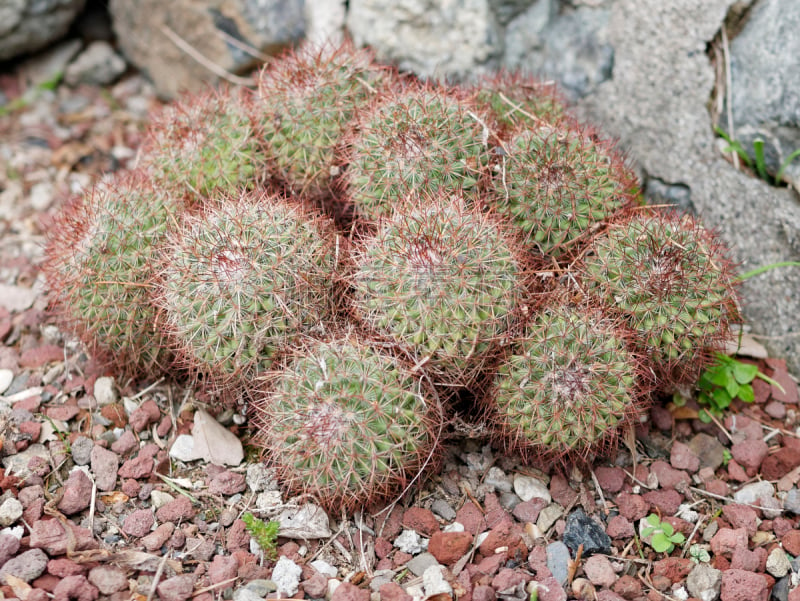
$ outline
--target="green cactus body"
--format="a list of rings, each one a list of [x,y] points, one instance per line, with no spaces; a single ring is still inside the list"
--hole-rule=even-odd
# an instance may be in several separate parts
[[[600,297],[609,308],[625,316],[639,337],[641,346],[651,358],[659,375],[667,381],[693,382],[702,369],[706,350],[717,345],[727,337],[732,322],[737,319],[735,287],[729,263],[718,240],[689,217],[656,213],[641,213],[610,227],[605,233],[594,240],[585,261],[583,279],[589,292]]]
[[[488,162],[488,129],[470,105],[440,90],[417,86],[407,88],[365,113],[348,147],[348,168],[344,177],[355,215],[372,220],[387,216],[413,193],[434,196],[440,193],[459,193],[476,194],[479,181],[484,177]]]
[[[255,116],[264,126],[267,153],[279,176],[292,191],[313,198],[325,196],[330,191],[332,182],[339,168],[336,150],[346,129],[352,125],[356,112],[389,84],[392,78],[389,71],[372,63],[369,52],[346,46],[334,51],[302,49],[268,66],[261,74],[259,84],[259,99],[255,108]]]
[[[101,181],[86,195],[66,205],[48,232],[49,237],[45,272],[55,307],[69,328],[77,332],[84,343],[103,360],[129,375],[150,375],[170,365],[171,360],[160,317],[152,302],[153,266],[170,221],[179,211],[180,205],[164,193],[153,189],[141,173],[135,172],[112,182]]]
[[[197,371],[220,380],[253,376],[268,367],[274,355],[296,337],[308,333],[330,316],[333,299],[334,273],[336,268],[335,237],[327,222],[278,197],[260,193],[251,193],[210,205],[200,214],[186,216],[178,229],[171,233],[161,271],[158,300],[164,311],[181,357]]]
[[[168,189],[172,194],[185,196],[196,202],[215,196],[233,194],[242,189],[252,189],[264,181],[266,174],[266,157],[262,145],[263,134],[250,117],[250,99],[245,91],[223,91],[197,96],[165,109],[150,127],[141,166],[149,172],[157,185]]]
[[[515,341],[510,354],[499,366],[488,401],[488,406],[502,445],[529,458],[571,459],[586,458],[613,441],[618,429],[640,410],[637,358],[627,350],[624,333],[597,311],[565,306],[550,306],[527,325],[524,334]]]
[[[476,209],[467,209],[462,201],[430,200],[422,208],[396,212],[392,219],[383,222],[378,233],[367,240],[356,254],[353,280],[355,313],[359,319],[412,353],[416,362],[423,363],[439,385],[466,386],[482,367],[487,357],[514,323],[525,293],[524,267],[512,244],[497,223]]]
[[[366,505],[386,498],[411,482],[430,459],[437,443],[436,426],[441,423],[438,410],[420,379],[396,359],[350,337],[343,337],[326,342],[311,341],[287,359],[283,370],[272,376],[268,394],[255,403],[259,442],[265,450],[268,460],[275,464],[282,482],[291,491],[310,495],[327,508],[337,511]]]
[[[564,126],[556,129],[545,127],[529,130],[520,130],[508,143],[508,153],[500,166],[501,171],[493,180],[494,193],[492,199],[497,210],[508,217],[521,229],[528,240],[538,246],[540,251],[557,259],[574,254],[578,247],[597,225],[624,208],[632,206],[635,201],[635,179],[611,149],[580,130]]]
[[[535,129],[542,126],[551,126],[561,122],[567,118],[566,102],[558,95],[554,85],[545,83],[528,76],[518,73],[503,72],[489,77],[485,77],[478,82],[473,91],[474,102],[479,109],[490,113],[501,127],[512,130],[521,126],[531,129]]]

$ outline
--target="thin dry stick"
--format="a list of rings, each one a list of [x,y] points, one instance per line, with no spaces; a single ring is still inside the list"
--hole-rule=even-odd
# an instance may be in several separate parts
[[[204,56],[182,38],[173,30],[166,25],[161,24],[160,29],[170,40],[174,44],[180,49],[201,65],[216,75],[236,85],[249,86],[255,85],[252,78],[246,78],[235,75],[229,72]]]
[[[169,550],[164,555],[156,570],[149,593],[148,594],[146,601],[152,601],[156,591],[157,586],[163,573],[165,566],[169,556]]]
[[[214,29],[221,39],[249,55],[263,62],[270,62],[271,57],[261,52],[253,46],[219,29]]]
[[[727,34],[724,24],[721,30],[721,36],[725,68],[726,90],[727,117],[729,134],[731,140],[735,140],[734,123],[732,109],[732,85],[730,59]],[[733,165],[738,170],[740,167],[738,154],[735,150],[731,150]]]

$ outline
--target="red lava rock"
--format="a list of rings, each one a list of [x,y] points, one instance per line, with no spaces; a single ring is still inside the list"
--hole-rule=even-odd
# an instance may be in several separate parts
[[[28,583],[36,579],[44,573],[47,566],[48,560],[47,555],[40,549],[30,549],[6,561],[4,565],[0,568],[0,583],[5,583],[5,576],[12,575]]]
[[[436,531],[429,541],[428,550],[436,559],[440,563],[444,565],[449,565],[459,560],[470,548],[472,544],[473,538],[472,534],[468,532],[444,532]]]
[[[747,482],[750,478],[745,470],[735,459],[731,459],[727,466],[728,472],[730,479],[740,482]]]
[[[41,549],[51,556],[65,555],[67,551],[68,539],[64,526],[57,519],[34,521],[30,536],[29,547]],[[89,530],[68,522],[75,542],[74,552],[93,549],[99,547]]]
[[[14,536],[7,533],[0,533],[0,568],[7,561],[16,555],[20,547],[20,540]]]
[[[303,591],[310,597],[320,599],[325,597],[327,590],[327,586],[328,578],[324,575],[320,573],[314,573],[311,577],[302,581]]]
[[[151,424],[159,421],[161,417],[161,412],[158,406],[154,400],[149,399],[145,401],[136,409],[130,414],[129,422],[135,432],[140,432],[145,429]]]
[[[127,516],[124,521],[122,527],[122,531],[129,536],[142,537],[148,534],[155,522],[152,510],[148,509],[140,509],[134,511]]]
[[[167,416],[166,416],[161,419],[156,429],[156,432],[160,438],[165,438],[170,432],[172,427],[172,423],[171,419]]]
[[[100,410],[100,414],[106,419],[110,421],[112,426],[116,428],[125,428],[128,422],[128,418],[123,405],[120,403],[112,403],[102,407]],[[134,433],[127,431],[132,438]]]
[[[116,485],[119,460],[117,454],[100,446],[95,444],[92,449],[90,457],[92,471],[98,490],[103,491],[113,491]]]
[[[138,481],[134,479],[128,478],[123,481],[120,490],[126,495],[131,498],[137,497],[141,489],[141,485]]]
[[[758,548],[752,551],[746,548],[738,548],[732,553],[731,564],[731,568],[754,572],[758,571],[762,563],[762,559],[766,561],[766,550],[762,548]],[[757,551],[762,551],[764,556],[760,553]]]
[[[456,512],[456,521],[460,523],[464,526],[465,531],[470,532],[474,536],[485,530],[486,526],[485,520],[482,512],[473,502],[467,502]]]
[[[379,559],[383,559],[389,556],[394,548],[391,542],[381,536],[375,540],[375,551],[376,555]]]
[[[795,468],[800,465],[800,450],[788,447],[782,447],[776,452],[767,456],[762,462],[760,467],[763,478],[767,480],[778,480]]]
[[[413,507],[406,510],[403,516],[403,526],[416,532],[421,535],[429,537],[435,532],[439,531],[439,524],[435,516],[430,510],[417,507]]]
[[[208,566],[208,574],[211,584],[216,584],[236,577],[239,569],[239,562],[235,557],[231,556],[216,555]]]
[[[800,555],[800,531],[796,530],[789,530],[781,539],[781,543],[783,547],[787,552],[796,557]]]
[[[567,594],[557,580],[552,575],[536,581],[541,585],[537,588],[538,601],[567,601]]]
[[[625,574],[620,577],[613,586],[613,591],[623,598],[629,601],[639,598],[642,594],[642,586],[640,581],[632,576]]]
[[[720,528],[710,541],[711,550],[716,555],[727,555],[731,554],[737,549],[747,548],[748,544],[748,538],[746,529],[742,528],[737,529],[725,528]]]
[[[731,504],[723,507],[722,512],[723,515],[733,528],[745,528],[747,532],[748,536],[753,536],[756,532],[758,528],[758,517],[756,511],[750,507],[738,504]]]
[[[496,553],[496,550],[505,547],[511,552],[521,541],[521,536],[518,528],[510,518],[502,521],[490,530],[488,535],[479,547],[480,553],[485,557]]]
[[[685,471],[675,469],[667,463],[663,461],[655,461],[650,467],[650,471],[655,474],[661,487],[665,489],[670,489],[682,487],[690,484],[690,479],[688,475]]]
[[[129,430],[125,430],[120,436],[111,446],[111,450],[121,456],[124,456],[131,452],[138,447],[138,443],[134,434]]]
[[[69,474],[69,478],[65,484],[62,498],[58,504],[58,508],[64,515],[72,515],[86,509],[90,505],[93,485],[91,480],[82,469],[75,469]]]
[[[681,581],[686,578],[694,565],[690,558],[669,557],[655,562],[653,566],[653,574],[667,577],[673,584]]]
[[[60,346],[54,345],[44,345],[32,348],[23,351],[19,358],[19,365],[23,368],[37,368],[52,362],[64,361],[64,351]]]
[[[511,518],[505,508],[500,504],[499,499],[494,493],[487,493],[484,497],[484,517],[487,527],[491,529],[505,519]]]
[[[190,574],[185,574],[172,577],[162,581],[157,587],[157,592],[162,601],[184,601],[190,597],[194,590],[194,575]]]
[[[654,405],[650,410],[650,417],[654,426],[661,431],[671,431],[674,426],[674,418],[671,412],[662,406]]]
[[[154,461],[152,457],[144,456],[140,454],[135,458],[125,461],[118,471],[118,476],[124,478],[140,479],[148,477],[153,473]]]
[[[392,557],[393,565],[396,568],[404,565],[413,558],[413,555],[398,550],[394,553]]]
[[[370,591],[366,589],[362,589],[348,582],[342,582],[335,590],[331,597],[330,601],[370,601]]]
[[[621,468],[601,466],[595,469],[595,474],[602,491],[609,493],[616,493],[622,490],[625,482],[625,472]]]
[[[691,473],[697,472],[700,467],[700,458],[689,446],[679,441],[675,441],[671,450],[670,463],[673,468],[680,470],[685,470]]]
[[[593,585],[600,587],[611,587],[617,581],[617,576],[609,560],[604,555],[593,555],[586,560],[583,567],[584,572],[586,576]]]
[[[45,590],[37,588],[32,588],[28,594],[27,601],[49,601],[50,597]]]
[[[616,593],[611,590],[600,590],[602,591],[597,592],[596,597],[596,601],[625,601],[625,599],[621,597]]]
[[[20,433],[24,434],[30,437],[30,442],[37,442],[41,433],[41,423],[33,421],[24,421],[19,424],[19,429]]]
[[[106,565],[102,565],[92,568],[89,572],[88,577],[88,581],[98,589],[101,594],[106,595],[110,595],[116,592],[128,590],[128,581],[124,571],[116,566]]]
[[[644,500],[654,508],[660,510],[662,514],[671,516],[676,513],[683,499],[682,495],[673,489],[655,490],[645,493]]]
[[[88,570],[88,568],[84,565],[79,564],[67,558],[58,558],[49,560],[47,567],[47,572],[52,575],[62,578],[75,575],[85,575]]]
[[[786,371],[785,366],[780,369],[776,369],[772,377],[785,390],[781,391],[778,387],[771,385],[771,395],[774,400],[788,404],[798,404],[798,388],[797,384]]]
[[[729,487],[727,483],[722,480],[717,479],[711,480],[705,483],[705,490],[713,494],[725,497],[729,495]]]
[[[56,586],[60,582],[60,578],[49,574],[45,574],[30,583],[34,588],[41,589],[47,591],[48,593],[52,593]]]
[[[412,601],[412,597],[406,593],[404,589],[399,585],[393,582],[389,582],[380,586],[379,591],[381,601]],[[474,593],[473,591],[473,601],[475,600]]]
[[[778,401],[771,401],[765,405],[764,408],[765,413],[771,417],[781,420],[785,418],[787,410],[785,404]]]
[[[722,573],[722,579],[720,601],[768,601],[769,593],[767,582],[762,576],[748,571],[730,568]]]
[[[618,495],[616,500],[618,509],[621,515],[632,522],[635,522],[647,516],[649,509],[649,503],[644,500],[642,496],[630,493],[624,492]]]
[[[240,549],[246,550],[249,549],[250,537],[245,524],[241,519],[236,519],[228,530],[226,538],[226,548],[230,554]]]
[[[75,575],[66,577],[60,580],[53,591],[54,597],[54,601],[94,601],[98,596],[98,589],[90,584],[86,577],[82,575]]]
[[[503,568],[498,573],[491,581],[491,585],[493,589],[499,592],[508,591],[517,586],[518,584],[527,582],[530,578],[520,571],[507,568]]]
[[[376,524],[376,528],[382,531],[382,536],[388,540],[393,540],[399,535],[402,530],[403,512],[405,511],[399,506],[395,506],[389,514],[385,517],[383,521]]]
[[[725,418],[724,423],[725,427],[733,436],[735,443],[743,440],[761,440],[763,436],[763,431],[759,423],[745,416],[735,413],[731,413]]]
[[[752,471],[754,473],[760,466],[762,462],[766,457],[769,451],[768,444],[761,439],[755,440],[747,440],[734,444],[731,448],[731,453],[736,462],[743,466],[748,472]]]
[[[609,520],[606,532],[611,539],[628,538],[634,536],[635,532],[633,524],[627,519],[620,515],[618,515],[613,517]]]
[[[535,498],[528,501],[519,503],[513,508],[512,513],[514,517],[521,522],[526,523],[526,522],[535,523],[541,510],[547,505],[546,501],[541,498]]]
[[[147,551],[153,552],[165,545],[172,535],[176,527],[170,522],[166,522],[157,526],[155,530],[143,537],[140,541]]]
[[[473,588],[472,595],[472,601],[495,601],[496,599],[495,589],[490,586],[484,585],[478,585]]]
[[[561,474],[557,473],[552,476],[549,487],[549,491],[553,501],[559,504],[563,507],[567,507],[571,505],[577,500],[578,494],[569,484],[568,480]]]
[[[185,495],[178,495],[176,498],[160,507],[156,512],[156,516],[159,522],[172,522],[177,523],[181,521],[187,521],[192,519],[195,515],[195,511],[190,500]]]
[[[233,472],[229,470],[225,470],[214,477],[209,484],[208,488],[208,492],[212,494],[230,496],[244,491],[246,487],[246,482],[245,475]]]

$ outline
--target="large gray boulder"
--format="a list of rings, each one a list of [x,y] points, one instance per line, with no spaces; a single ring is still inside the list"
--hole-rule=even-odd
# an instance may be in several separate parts
[[[790,190],[776,188],[734,169],[719,153],[707,106],[716,79],[705,48],[718,32],[734,0],[617,0],[612,6],[607,36],[616,53],[612,79],[603,83],[580,104],[584,115],[618,138],[639,165],[647,180],[657,182],[662,189],[679,189],[711,228],[715,228],[729,245],[742,271],[775,262],[800,259],[800,206]],[[749,324],[772,353],[785,358],[795,374],[800,372],[800,271],[794,267],[769,271],[743,283],[743,310]]]
[[[264,54],[273,54],[301,39],[305,31],[305,10],[303,0],[137,0],[110,0],[110,10],[119,44],[128,59],[149,76],[161,98],[174,98],[181,90],[196,91],[204,88],[206,83],[218,81],[220,72],[241,73],[260,63]]]
[[[16,56],[38,50],[59,39],[66,33],[77,15],[84,8],[85,0],[1,0],[0,5],[0,60],[6,60]]]

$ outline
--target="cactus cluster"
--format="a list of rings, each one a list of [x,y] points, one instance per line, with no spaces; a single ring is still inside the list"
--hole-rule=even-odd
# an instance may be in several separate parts
[[[154,118],[136,168],[102,182],[64,207],[50,232],[44,265],[54,307],[64,323],[109,364],[133,377],[176,373],[251,404],[254,439],[290,490],[312,496],[328,508],[351,508],[392,496],[419,480],[419,472],[435,458],[452,396],[475,398],[499,445],[530,461],[588,461],[611,446],[621,430],[641,415],[653,391],[689,383],[737,318],[733,270],[718,239],[695,219],[642,206],[635,178],[615,145],[574,119],[555,91],[527,76],[504,73],[461,87],[427,84],[375,64],[368,52],[346,45],[340,48],[302,48],[274,60],[260,73],[258,90],[221,91],[188,98]]]

